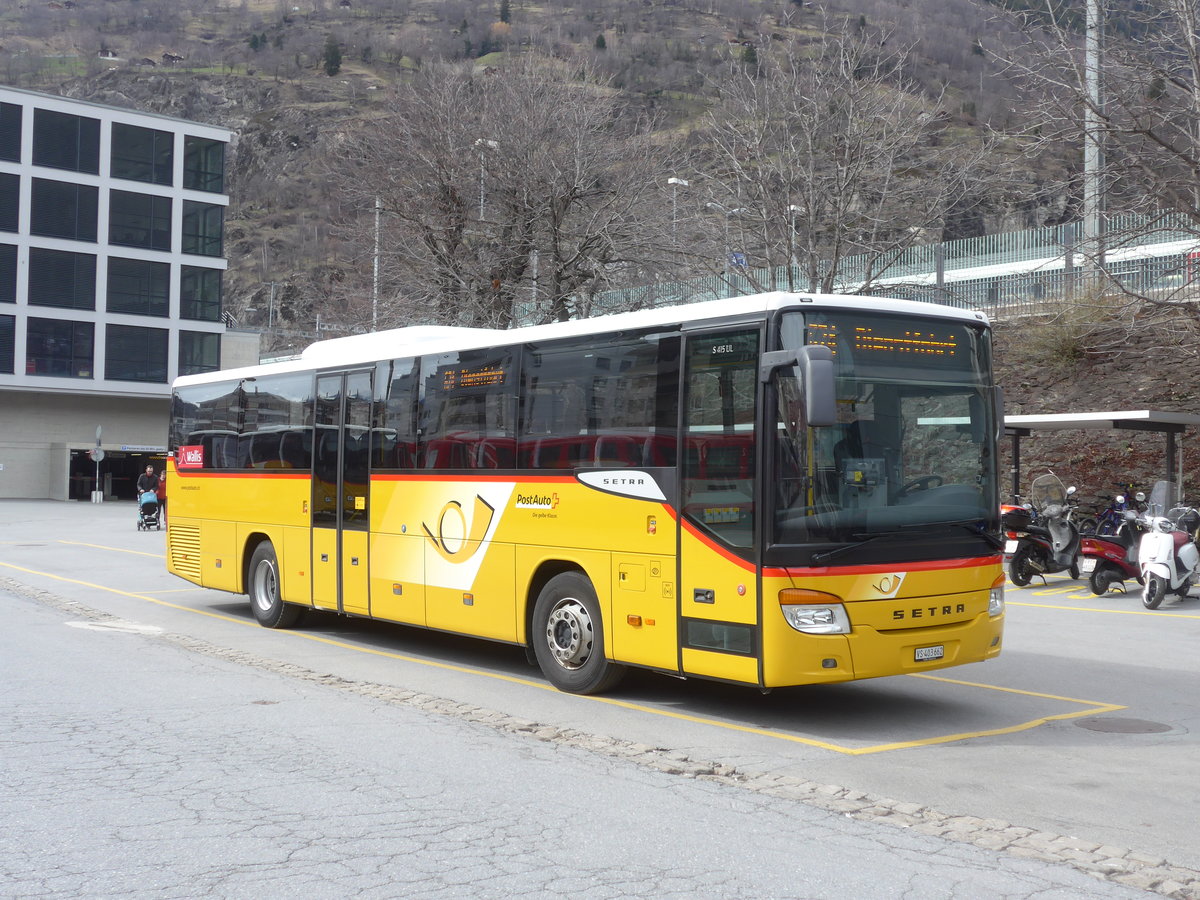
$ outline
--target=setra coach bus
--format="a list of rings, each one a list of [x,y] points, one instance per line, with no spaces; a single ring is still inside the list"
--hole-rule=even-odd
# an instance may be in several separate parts
[[[989,659],[1000,653],[1004,613],[997,454],[1002,402],[991,376],[990,324],[981,314],[930,304],[866,297],[774,293],[506,330],[421,326],[317,342],[291,361],[182,377],[174,384],[170,435],[172,492],[166,563],[173,574],[208,588],[247,594],[256,620],[267,628],[293,627],[312,608],[522,645],[550,682],[564,692],[595,693],[612,688],[629,667],[756,686],[761,689],[920,672]]]

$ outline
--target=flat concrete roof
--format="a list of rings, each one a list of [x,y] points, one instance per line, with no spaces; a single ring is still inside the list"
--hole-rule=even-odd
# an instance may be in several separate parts
[[[1189,426],[1200,427],[1200,415],[1180,412],[1147,410],[1031,415],[1011,415],[1004,418],[1007,433],[1028,434],[1035,431],[1078,429],[1121,429],[1179,433]]]

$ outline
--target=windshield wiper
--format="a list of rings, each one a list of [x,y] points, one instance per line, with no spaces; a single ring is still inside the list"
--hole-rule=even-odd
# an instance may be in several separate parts
[[[940,526],[955,527],[965,530],[973,536],[981,538],[995,549],[1002,549],[1005,543],[1002,539],[980,528],[978,519],[960,521],[904,524],[892,530],[871,532],[854,532],[847,535],[854,542],[812,555],[811,562],[815,565],[821,565],[850,551],[882,538]]]

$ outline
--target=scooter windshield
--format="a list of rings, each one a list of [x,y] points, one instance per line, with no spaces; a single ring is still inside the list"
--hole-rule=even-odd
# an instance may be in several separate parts
[[[930,558],[945,554],[948,533],[965,539],[998,529],[999,502],[996,459],[996,412],[989,380],[989,347],[986,329],[961,322],[886,315],[817,311],[785,315],[782,332],[785,345],[822,344],[834,350],[838,421],[832,426],[807,428],[788,399],[799,393],[795,385],[780,384],[797,376],[780,372],[775,393],[780,399],[774,466],[776,494],[771,545],[774,559],[783,561],[782,547],[807,545],[814,563],[835,544],[872,543],[872,550],[897,538],[908,544],[916,537],[930,543]]]
[[[1030,501],[1036,510],[1044,513],[1052,507],[1062,508],[1066,503],[1068,494],[1060,479],[1052,473],[1047,473],[1036,478],[1031,482],[1030,493]]]

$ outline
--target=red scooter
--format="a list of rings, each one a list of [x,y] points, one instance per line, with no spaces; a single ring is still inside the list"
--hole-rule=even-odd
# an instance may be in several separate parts
[[[1146,496],[1142,491],[1135,495],[1138,508],[1128,508],[1122,511],[1123,518],[1114,535],[1085,535],[1081,537],[1080,556],[1080,575],[1088,580],[1089,587],[1095,595],[1105,595],[1113,584],[1125,582],[1131,580],[1141,584],[1143,580],[1138,555],[1141,538],[1147,528],[1147,522],[1141,511]]]

